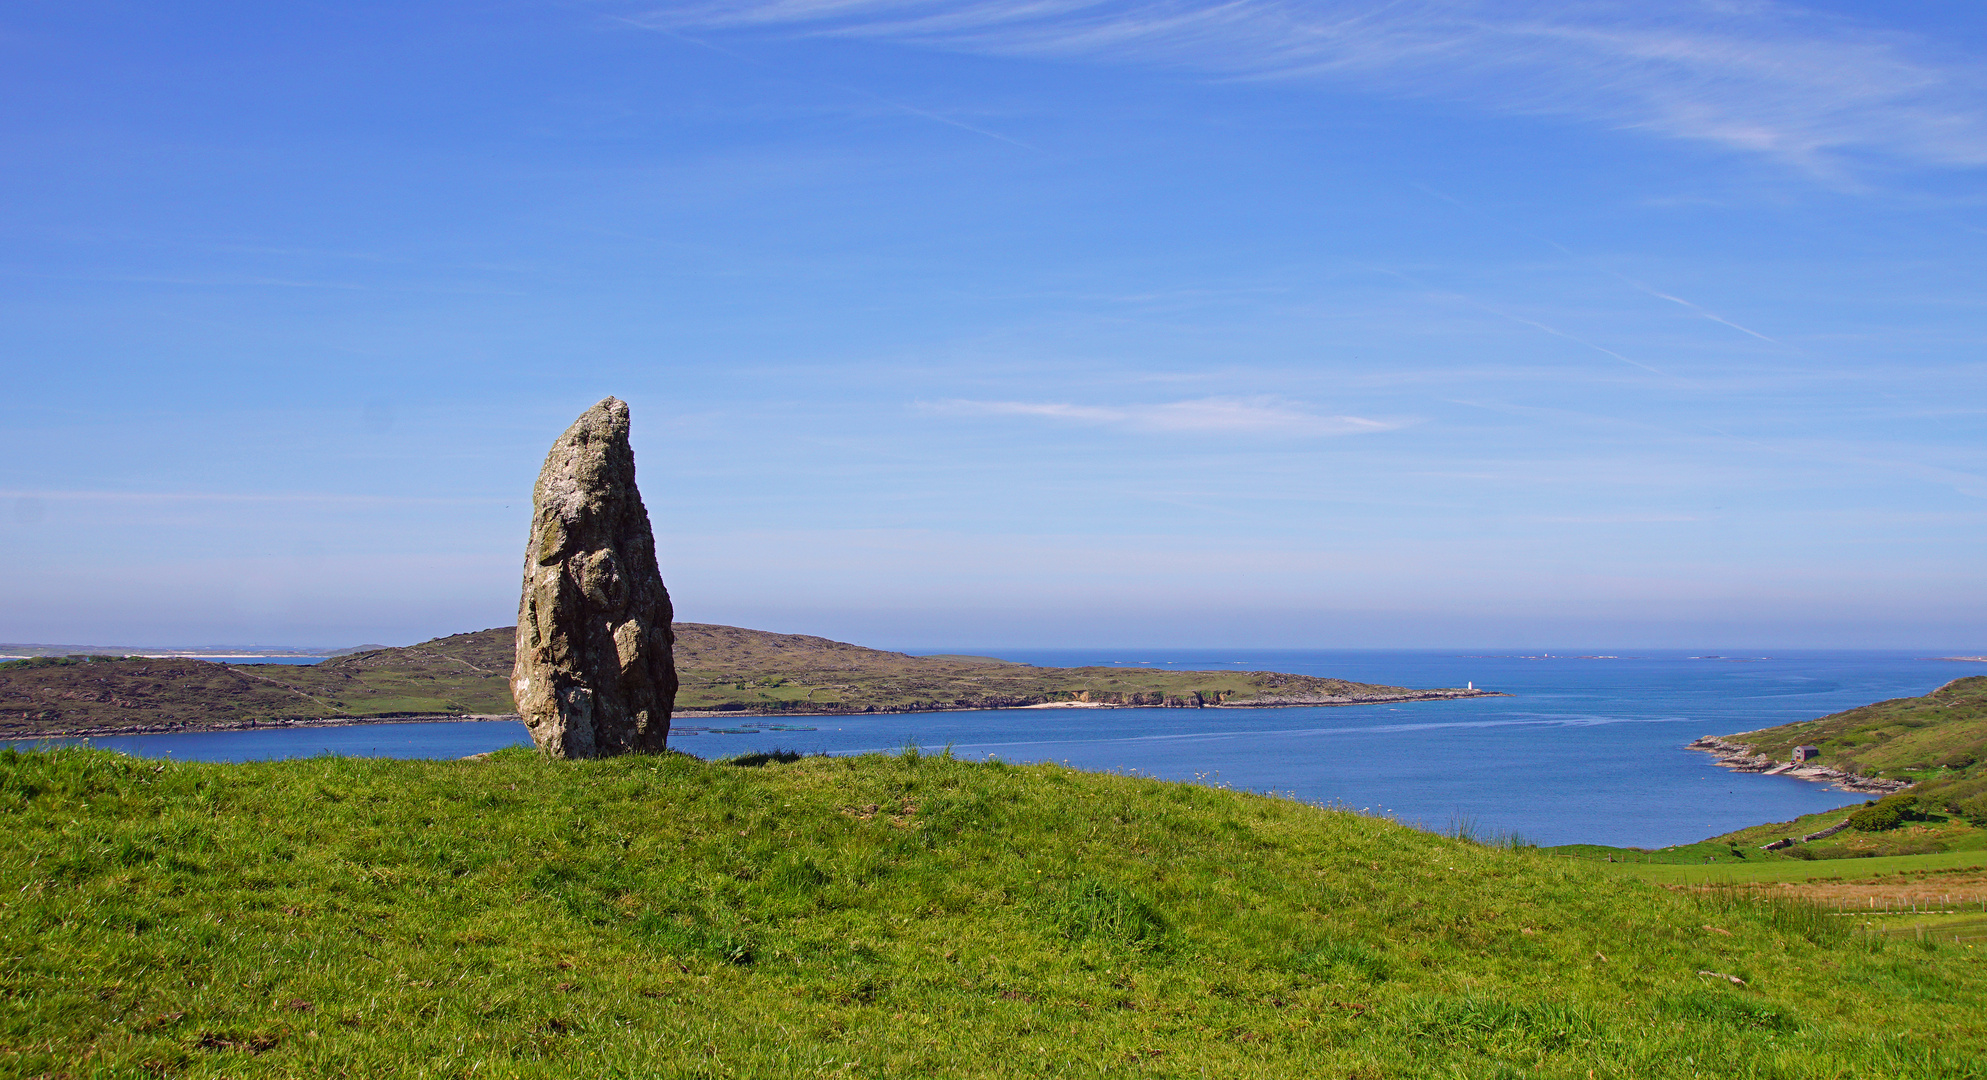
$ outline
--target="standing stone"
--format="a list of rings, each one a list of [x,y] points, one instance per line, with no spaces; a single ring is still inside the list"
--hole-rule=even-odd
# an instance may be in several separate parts
[[[553,444],[534,490],[533,520],[525,562],[512,689],[522,717],[542,753],[556,758],[588,758],[663,751],[678,683],[673,662],[672,605],[658,569],[651,524],[636,486],[627,404],[610,396],[589,409]]]

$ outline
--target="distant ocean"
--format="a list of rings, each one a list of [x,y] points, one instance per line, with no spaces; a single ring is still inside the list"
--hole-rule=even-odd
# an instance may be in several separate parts
[[[1065,762],[1073,766],[1216,784],[1385,815],[1440,830],[1463,818],[1480,833],[1514,832],[1542,845],[1580,842],[1652,847],[1697,840],[1736,828],[1859,803],[1867,797],[1800,780],[1729,773],[1682,746],[1699,735],[1739,732],[1812,717],[1887,698],[1921,694],[1955,677],[1987,673],[1987,664],[1934,660],[1903,652],[1761,652],[1717,656],[1649,650],[1536,655],[1411,651],[1119,650],[996,650],[1004,658],[1043,665],[1282,671],[1415,687],[1474,685],[1511,694],[1507,697],[1332,708],[1226,709],[1039,709],[725,721],[681,719],[686,728],[755,726],[754,733],[681,732],[671,745],[706,758],[774,748],[841,753],[950,748],[961,757]],[[519,723],[454,722],[104,738],[94,744],[146,756],[194,760],[246,760],[330,754],[451,758],[528,741]],[[765,730],[771,723],[814,730]]]

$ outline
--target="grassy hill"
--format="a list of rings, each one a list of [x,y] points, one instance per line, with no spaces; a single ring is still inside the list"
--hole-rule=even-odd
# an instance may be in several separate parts
[[[382,717],[435,714],[500,714],[514,711],[507,684],[512,657],[497,645],[495,631],[440,639],[409,648],[375,650],[334,658],[313,666],[221,664],[182,658],[47,657],[0,663],[0,739],[87,731],[195,729],[331,717]]]
[[[108,730],[170,730],[336,717],[490,714],[515,712],[508,685],[514,658],[514,627],[441,637],[415,646],[366,650],[308,666],[215,664],[180,658],[46,657],[0,663],[0,738]],[[917,657],[818,638],[703,624],[676,624],[676,661],[681,679],[680,714],[820,713],[1009,707],[1064,700],[1150,705],[1331,704],[1477,696],[1487,691],[1417,690],[1269,672],[1190,672],[1111,668],[1044,668],[981,657]]]
[[[227,765],[152,762],[87,750],[0,754],[0,941],[0,1075],[944,1077],[1143,1075],[1178,1077],[1980,1077],[1987,1068],[1987,973],[1967,946],[1863,936],[1816,908],[1726,891],[1675,893],[1586,863],[1450,840],[1369,817],[1195,785],[926,756],[812,758],[751,768],[676,755],[562,763],[511,750],[480,761],[313,760]]]

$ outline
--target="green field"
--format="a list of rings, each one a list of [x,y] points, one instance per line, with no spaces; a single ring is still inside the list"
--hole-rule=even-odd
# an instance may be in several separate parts
[[[1840,823],[1866,807],[1858,805],[1803,817],[1793,821],[1752,826],[1699,842],[1656,849],[1638,849],[1583,844],[1565,845],[1547,849],[1555,855],[1637,867],[1667,867],[1682,871],[1695,867],[1739,870],[1786,865],[1818,867],[1813,873],[1823,877],[1855,872],[1852,867],[1882,864],[1893,858],[1952,853],[1964,859],[1987,860],[1987,829],[1955,814],[1915,806],[1913,820],[1900,820],[1877,830],[1845,829],[1825,838],[1774,851],[1765,850],[1765,845],[1781,838],[1812,835]],[[1920,799],[1908,793],[1889,797],[1890,802]],[[1805,875],[1797,868],[1779,880],[1792,880]]]
[[[1977,850],[1902,856],[1806,861],[1794,859],[1757,860],[1743,863],[1689,864],[1629,863],[1601,864],[1611,871],[1630,875],[1648,882],[1679,885],[1769,883],[1864,879],[1883,875],[1924,870],[1987,869],[1987,852]]]
[[[1964,912],[1930,914],[1898,913],[1865,916],[1857,915],[1859,931],[1907,941],[1931,940],[1940,943],[1950,942],[1957,945],[1987,942],[1987,915],[1975,908]]]
[[[1366,816],[1198,785],[917,754],[716,764],[678,755],[560,763],[515,750],[477,761],[310,760],[232,765],[151,762],[98,751],[0,752],[0,942],[0,1076],[1169,1077],[1987,1077],[1987,977],[1975,948],[1857,932],[1852,920],[1734,888],[1677,892],[1591,862],[1449,839]]]

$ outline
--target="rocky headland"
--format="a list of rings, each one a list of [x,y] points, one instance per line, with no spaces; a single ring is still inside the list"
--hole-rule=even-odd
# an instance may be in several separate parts
[[[1918,784],[1921,797],[1931,787],[1959,784],[1977,785],[1987,769],[1987,676],[1967,676],[1952,680],[1922,695],[1880,701],[1814,719],[1724,736],[1704,736],[1688,745],[1716,756],[1721,764],[1737,771],[1783,775],[1833,784],[1854,792],[1890,793]],[[1794,759],[1799,748],[1808,747],[1807,759],[1795,764]],[[1972,796],[1962,791],[1960,801],[1969,802]]]
[[[1718,736],[1703,736],[1687,744],[1689,748],[1714,755],[1719,765],[1737,772],[1787,776],[1798,779],[1831,784],[1843,790],[1868,793],[1891,793],[1911,786],[1909,781],[1859,775],[1823,764],[1777,760],[1769,754],[1758,752],[1751,744],[1737,743]]]

